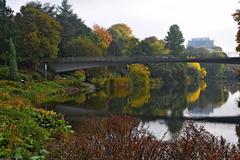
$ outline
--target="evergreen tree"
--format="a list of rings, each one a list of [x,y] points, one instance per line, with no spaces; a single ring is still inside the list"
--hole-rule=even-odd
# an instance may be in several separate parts
[[[21,61],[26,62],[31,64],[33,62],[37,65],[38,60],[42,58],[53,58],[57,57],[59,51],[58,46],[61,39],[60,35],[62,27],[60,25],[55,19],[42,11],[31,4],[27,4],[26,6],[22,6],[20,12],[15,17],[15,25],[18,29],[18,33],[16,37],[16,47],[18,51],[21,56],[19,57]]]
[[[184,40],[182,32],[181,33],[180,29],[178,25],[172,25],[169,30],[168,34],[164,40],[165,40],[166,45],[172,54],[176,54],[176,55],[183,52],[184,50],[184,46],[183,44]]]
[[[9,45],[9,39],[11,32],[12,20],[11,20],[13,16],[13,10],[7,6],[6,5],[6,0],[0,0],[0,60],[3,60],[5,63],[6,65],[7,59],[7,54],[9,50],[8,43]]]
[[[59,12],[56,18],[57,20],[63,28],[62,32],[61,33],[61,37],[62,37],[60,45],[60,51],[62,56],[69,56],[65,48],[67,43],[73,39],[77,38],[80,36],[84,37],[88,37],[90,39],[95,43],[97,43],[98,38],[97,37],[92,31],[91,28],[87,27],[84,23],[80,18],[78,18],[77,14],[73,13],[73,11],[72,7],[69,3],[68,0],[63,0],[61,6],[58,7],[58,12]]]
[[[28,5],[33,6],[33,7],[38,9],[52,17],[55,18],[57,14],[57,9],[55,5],[51,5],[50,3],[46,3],[42,4],[41,2],[37,1],[32,1],[27,4]]]
[[[10,46],[9,44],[10,50],[10,55],[9,70],[9,76],[10,80],[16,80],[17,76],[18,69],[17,64],[16,56],[16,52],[14,44],[12,40],[12,38],[10,38]]]
[[[236,41],[238,45],[237,44],[236,51],[239,52],[240,50],[240,10],[237,10],[233,15],[234,20],[238,23],[238,31],[236,37]]]

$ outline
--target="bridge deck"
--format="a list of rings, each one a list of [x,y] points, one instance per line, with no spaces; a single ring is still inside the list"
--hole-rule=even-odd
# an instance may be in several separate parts
[[[56,72],[63,72],[75,70],[80,69],[84,69],[100,67],[107,66],[114,66],[128,64],[132,64],[139,63],[143,64],[162,63],[186,63],[190,62],[209,63],[232,64],[240,64],[240,57],[228,58],[179,58],[159,57],[148,57],[139,56],[135,57],[73,57],[54,59],[56,60],[47,61]]]

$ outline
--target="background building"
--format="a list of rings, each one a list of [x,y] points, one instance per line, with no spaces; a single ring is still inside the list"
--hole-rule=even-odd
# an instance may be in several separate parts
[[[214,40],[210,40],[210,38],[193,38],[192,40],[188,41],[187,47],[200,48],[204,48],[211,49],[215,47],[214,44]]]

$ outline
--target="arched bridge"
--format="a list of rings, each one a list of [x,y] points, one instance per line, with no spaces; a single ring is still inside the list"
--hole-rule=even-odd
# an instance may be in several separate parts
[[[161,56],[163,57],[136,56],[138,57],[74,57],[60,58],[53,60],[48,60],[44,61],[47,62],[51,67],[54,70],[58,73],[63,72],[71,71],[79,69],[86,69],[99,67],[108,66],[114,66],[128,64],[134,64],[138,63],[143,64],[164,63],[185,63],[192,62],[207,63],[211,63],[232,64],[240,64],[240,59],[239,57],[229,58],[173,58],[167,57]]]

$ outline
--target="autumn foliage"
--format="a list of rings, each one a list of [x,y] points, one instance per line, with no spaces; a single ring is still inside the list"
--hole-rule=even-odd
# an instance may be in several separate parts
[[[85,120],[81,123],[87,125],[85,129],[80,131],[74,136],[65,135],[58,139],[54,140],[54,142],[49,145],[50,153],[48,159],[66,159],[70,160],[75,159],[111,160],[113,159],[117,160],[121,159],[132,160],[150,159],[156,160],[160,159],[173,160],[189,160],[198,159],[215,160],[226,159],[235,160],[240,158],[240,150],[238,146],[233,146],[229,144],[222,138],[218,139],[206,131],[204,128],[196,126],[191,123],[187,124],[181,135],[177,138],[172,140],[166,141],[162,139],[157,139],[143,127],[137,125],[139,124],[137,120],[127,116],[112,116],[114,117],[100,119],[98,118],[91,120]]]
[[[109,46],[112,40],[112,36],[111,35],[105,28],[100,26],[96,24],[93,26],[93,28],[94,32],[101,41],[100,43],[100,47],[104,49],[107,49]]]
[[[192,67],[198,71],[199,74],[200,72],[200,78],[205,78],[207,74],[207,72],[205,68],[201,67],[201,64],[199,63],[188,63],[189,66]]]

